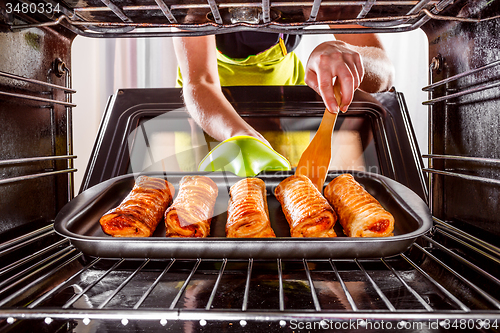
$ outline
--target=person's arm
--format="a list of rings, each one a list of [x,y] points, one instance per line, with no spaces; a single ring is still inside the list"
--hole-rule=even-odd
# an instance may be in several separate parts
[[[220,84],[217,65],[217,53],[214,35],[198,37],[177,37],[172,40],[183,80],[183,95],[186,106],[191,116],[203,130],[218,141],[222,141],[237,135],[248,135],[256,137],[267,143],[263,137],[241,118],[223,94]]]
[[[305,81],[308,85],[321,95],[325,104],[330,111],[335,112],[337,105],[333,91],[333,82],[340,84],[340,89],[342,94],[341,111],[346,111],[353,98],[354,92],[358,88],[369,93],[385,91],[391,88],[394,72],[392,65],[377,35],[373,34],[336,34],[336,40],[325,42],[316,47],[311,54],[307,63]]]
[[[380,38],[375,34],[341,34],[339,35],[335,35],[336,39],[344,42],[348,44],[347,46],[358,52],[361,56],[364,68],[364,76],[359,88],[364,91],[372,93],[386,91],[392,87],[394,73],[394,69],[391,61],[387,55]]]

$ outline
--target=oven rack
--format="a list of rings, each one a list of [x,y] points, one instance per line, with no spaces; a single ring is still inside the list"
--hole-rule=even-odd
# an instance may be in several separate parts
[[[42,103],[41,109],[49,109],[52,115],[55,106],[64,106],[67,120],[66,151],[66,155],[40,156],[33,156],[0,160],[0,167],[5,166],[23,165],[47,161],[53,161],[53,167],[49,169],[45,169],[44,172],[27,174],[18,176],[11,176],[4,178],[0,178],[0,185],[23,181],[62,174],[68,174],[68,202],[74,197],[73,174],[78,170],[74,168],[73,160],[78,156],[73,154],[72,119],[72,108],[77,106],[72,101],[72,94],[76,93],[76,90],[72,89],[71,71],[61,59],[56,59],[48,74],[47,82],[39,80],[28,78],[11,73],[0,71],[0,79],[16,82],[20,82],[25,85],[23,90],[20,92],[9,91],[0,84],[0,96],[5,96],[36,103]],[[64,86],[51,83],[49,74],[53,74],[64,78]],[[67,160],[66,168],[56,170],[54,163],[59,160]],[[54,91],[60,91],[64,93],[64,100],[59,100],[54,97]],[[56,134],[53,130],[51,134],[52,151],[55,151]],[[49,90],[36,91],[35,87],[39,87]],[[40,95],[45,95],[49,97],[40,97]]]
[[[280,327],[288,325],[293,321],[331,321],[364,320],[366,325],[369,321],[393,321],[398,323],[440,321],[442,326],[454,321],[473,320],[474,328],[500,320],[500,273],[497,268],[500,263],[500,248],[473,236],[447,222],[434,218],[436,225],[430,233],[422,237],[406,252],[390,258],[341,260],[322,259],[308,260],[226,260],[191,259],[141,260],[87,258],[66,239],[59,237],[50,225],[0,245],[1,275],[0,290],[0,318],[4,319],[0,329],[4,331],[15,330],[17,325],[26,321],[39,321],[48,326],[70,321],[82,325],[88,325],[93,321],[106,321],[125,326],[134,321],[152,321],[157,328],[181,321],[191,321],[202,327],[213,322],[224,322],[243,327],[252,322],[267,322]],[[40,243],[47,244],[37,250],[35,245]],[[193,305],[191,299],[201,300]]]
[[[433,105],[440,102],[446,101],[485,90],[495,88],[500,86],[500,81],[494,79],[485,84],[481,84],[476,86],[459,91],[454,91],[450,94],[435,98],[432,98],[422,103],[424,105]],[[446,85],[463,78],[477,74],[491,69],[497,66],[500,66],[500,60],[497,60],[480,67],[468,70],[439,81],[422,88],[423,91],[432,92],[436,89],[444,85]],[[430,64],[431,76],[435,66],[441,66],[437,64],[437,63],[443,60],[436,60],[440,58],[438,57]]]
[[[483,184],[495,187],[500,186],[500,180],[496,178],[494,172],[490,172],[487,176],[481,173],[475,174],[474,165],[489,166],[494,170],[498,170],[500,159],[496,158],[477,156],[467,156],[449,153],[436,153],[434,134],[435,121],[433,115],[440,106],[452,107],[460,106],[460,103],[467,103],[467,99],[476,94],[488,90],[498,89],[500,85],[500,79],[497,74],[500,63],[498,58],[481,65],[444,78],[436,81],[434,79],[435,75],[444,69],[444,58],[439,54],[433,58],[429,67],[429,76],[431,84],[422,88],[422,90],[428,92],[429,99],[421,104],[429,106],[429,154],[421,155],[428,160],[428,167],[421,170],[429,174],[428,180],[429,188],[429,207],[435,210],[435,194],[432,190],[436,181],[440,181],[435,177],[443,177]],[[456,164],[448,165],[448,163],[461,163],[461,167],[456,168]],[[487,78],[486,82],[478,78]]]
[[[12,21],[9,25],[12,32],[31,28],[62,25],[80,36],[113,38],[130,37],[196,36],[226,33],[244,30],[255,30],[266,32],[297,34],[360,33],[382,33],[410,31],[420,28],[431,19],[475,23],[496,19],[500,16],[475,18],[440,14],[453,4],[452,0],[345,0],[339,1],[318,0],[270,2],[269,0],[240,2],[207,0],[203,1],[195,0],[181,3],[170,0],[151,0],[137,3],[115,0],[90,0],[76,3],[74,7],[67,6],[54,0],[44,0],[43,4],[58,9],[58,14],[42,12],[36,18],[17,13],[25,23]],[[27,0],[19,0],[28,10],[40,3]],[[339,10],[347,17],[338,18]],[[302,8],[311,9],[302,14]],[[233,10],[240,14],[231,14]]]

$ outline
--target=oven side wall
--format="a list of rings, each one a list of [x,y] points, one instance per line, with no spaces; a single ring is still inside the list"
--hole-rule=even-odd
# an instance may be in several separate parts
[[[65,91],[1,75],[0,81],[0,239],[11,239],[16,233],[23,234],[38,227],[52,223],[57,213],[69,199],[68,188],[68,174],[63,171],[68,169],[68,159],[54,159],[35,161],[26,159],[45,157],[63,156],[68,154],[67,148],[68,119],[65,105],[30,100],[25,96],[31,96],[60,101],[66,101]],[[0,58],[0,71],[22,77],[47,82],[65,87],[66,78],[56,76],[53,69],[56,59],[61,59],[70,70],[70,51],[73,37],[63,29],[31,29],[18,32],[7,32],[4,24],[9,18],[3,10],[0,16]],[[53,175],[43,174],[61,171],[64,173]]]
[[[432,104],[429,108],[431,154],[438,154],[492,159],[486,162],[479,160],[469,161],[435,158],[430,161],[429,168],[454,173],[450,175],[431,174],[432,214],[440,219],[453,222],[481,233],[486,230],[486,235],[500,236],[500,188],[499,184],[500,174],[500,88],[500,63],[492,67],[460,78],[439,86],[429,94],[430,100],[453,94],[464,92],[470,89],[478,91]],[[429,63],[436,59],[440,59],[439,68],[430,72],[432,83],[500,61],[500,19],[493,19],[477,23],[463,23],[439,21],[431,21],[423,27],[429,38]],[[462,1],[452,7],[446,14],[461,17],[483,18],[496,16],[500,11],[500,3],[496,1]],[[460,175],[479,177],[467,179]],[[490,86],[486,89],[479,90],[483,86]]]

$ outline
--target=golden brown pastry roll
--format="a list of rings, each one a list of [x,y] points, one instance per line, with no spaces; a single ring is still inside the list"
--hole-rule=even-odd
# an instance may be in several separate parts
[[[165,213],[166,237],[206,237],[210,235],[210,226],[214,211],[215,204],[218,193],[218,188],[214,181],[208,177],[202,176],[184,176],[179,183],[179,192],[173,203]]]
[[[336,237],[336,233],[333,229],[337,219],[335,212],[326,200],[307,177],[302,175],[293,175],[282,181],[275,189],[275,196],[281,204],[282,209],[290,227],[290,232],[292,237]]]
[[[270,223],[266,194],[266,189],[265,184],[261,179],[255,178],[246,178],[239,181],[230,188],[230,196],[228,208],[228,216],[226,226],[226,237],[248,238],[267,237],[276,237]]]
[[[174,194],[174,187],[168,181],[158,178],[153,178],[146,176],[141,176],[136,179],[134,187],[124,200],[120,204],[119,206],[109,211],[101,217],[100,222],[102,229],[105,233],[115,237],[148,237],[152,235],[161,220],[168,205],[172,202],[172,198]]]
[[[364,189],[354,178],[351,174],[342,174],[333,179],[326,187],[324,191],[325,196],[339,216],[339,220],[343,228],[346,235],[352,237],[377,237],[392,236],[394,228],[394,217],[382,207],[379,202]]]

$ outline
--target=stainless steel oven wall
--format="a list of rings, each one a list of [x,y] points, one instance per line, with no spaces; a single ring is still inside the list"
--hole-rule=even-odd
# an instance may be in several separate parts
[[[70,46],[73,37],[64,28],[49,29],[45,28],[25,30],[21,32],[9,32],[6,25],[14,18],[7,13],[6,2],[0,0],[0,184],[0,234],[18,229],[20,233],[25,233],[33,228],[52,223],[57,213],[68,200],[71,194],[68,182],[68,174],[71,170],[71,151],[68,123],[68,119],[71,115],[70,89],[64,88],[69,84]],[[27,22],[33,18],[26,17]]]
[[[433,215],[440,219],[456,223],[462,228],[468,227],[479,228],[496,237],[500,236],[500,153],[500,88],[500,19],[493,19],[478,23],[431,21],[423,27],[429,38],[430,73],[432,85],[428,88],[430,117],[431,157],[429,161],[432,188],[431,193]],[[500,13],[500,2],[462,1],[451,8],[444,14],[462,17],[491,17]]]

